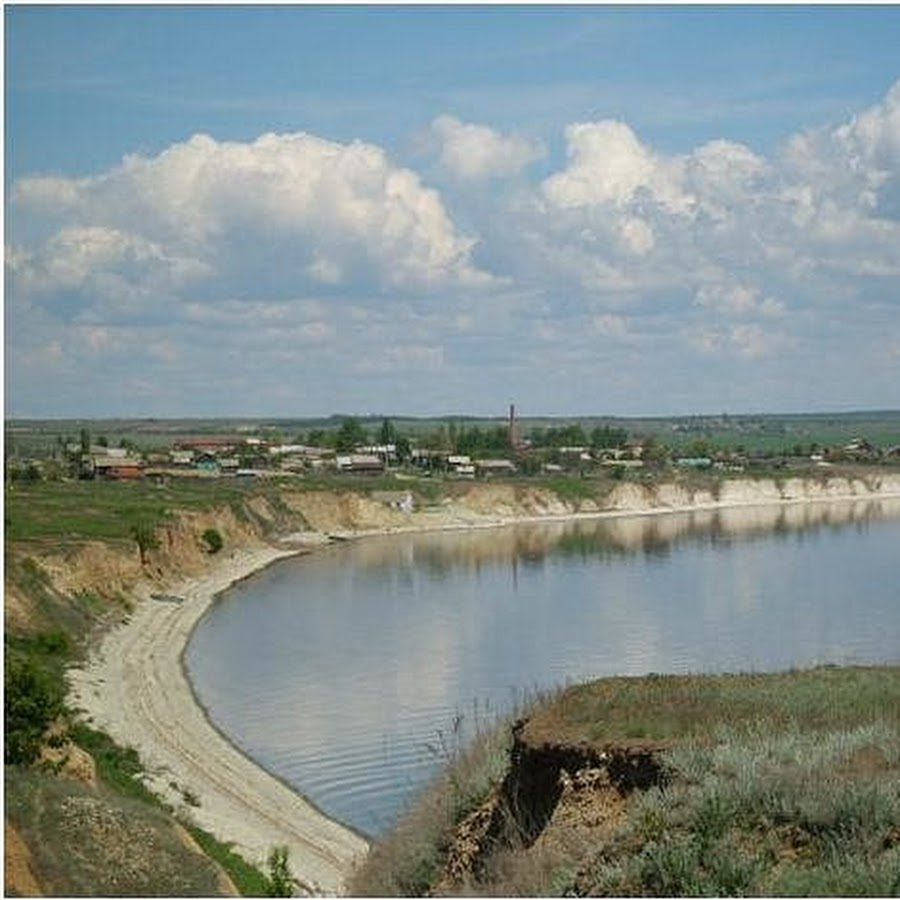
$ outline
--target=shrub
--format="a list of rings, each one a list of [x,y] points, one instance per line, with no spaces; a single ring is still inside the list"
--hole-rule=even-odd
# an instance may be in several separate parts
[[[8,653],[4,662],[5,688],[5,707],[4,711],[5,743],[4,757],[7,763],[29,764],[37,758],[44,733],[55,719],[63,713],[65,689],[62,681],[32,658],[21,658]]]
[[[268,895],[275,897],[288,897],[293,896],[293,881],[288,863],[288,849],[284,847],[276,847],[271,852],[268,858],[269,878],[269,884]]]
[[[211,554],[217,553],[224,547],[224,540],[220,532],[214,528],[208,528],[203,532],[201,537],[207,547],[207,552]]]

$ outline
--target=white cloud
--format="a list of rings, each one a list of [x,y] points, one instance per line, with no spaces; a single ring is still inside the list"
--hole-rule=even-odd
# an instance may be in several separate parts
[[[740,369],[740,397],[753,398],[755,372],[768,385],[789,372],[793,397],[806,393],[820,406],[851,392],[838,375],[816,363],[840,344],[857,362],[859,396],[893,396],[890,374],[900,282],[900,84],[883,99],[847,121],[797,135],[768,158],[723,136],[679,155],[655,151],[624,121],[580,122],[566,128],[568,157],[543,176],[526,180],[524,166],[538,154],[536,144],[443,116],[430,125],[446,167],[454,173],[439,193],[372,143],[335,143],[307,134],[267,135],[243,144],[199,136],[89,178],[31,177],[12,185],[6,266],[11,396],[31,384],[31,397],[44,397],[53,378],[60,397],[80,397],[68,385],[101,378],[105,363],[124,359],[157,372],[161,407],[214,377],[230,386],[221,404],[246,392],[245,410],[258,400],[247,386],[251,379],[281,402],[316,403],[312,413],[350,407],[378,382],[381,398],[463,411],[522,395],[589,406],[592,384],[618,385],[620,404],[653,385],[680,389],[689,407],[701,372],[711,396]],[[769,387],[753,401],[764,407],[772,394]],[[241,378],[225,373],[225,363],[247,373]]]
[[[351,276],[384,289],[414,290],[489,283],[490,278],[471,264],[473,241],[458,234],[436,191],[425,186],[414,171],[393,166],[380,148],[364,143],[338,144],[307,134],[264,135],[251,143],[219,142],[201,134],[152,158],[130,157],[117,169],[90,179],[28,178],[17,184],[13,200],[23,217],[61,219],[62,225],[38,250],[49,278],[78,277],[82,284],[99,270],[121,269],[125,264],[163,262],[172,270],[181,265],[194,275],[203,266],[208,275],[223,278],[264,272],[268,280],[283,284],[304,273],[315,282],[329,284],[347,283]]]
[[[768,316],[775,315],[784,307],[772,298],[761,298],[759,288],[745,284],[729,284],[713,283],[701,285],[695,296],[695,304],[707,310],[729,316],[745,316],[760,312]]]
[[[443,347],[411,344],[412,345],[386,346],[381,352],[368,354],[357,361],[353,367],[356,372],[363,374],[380,374],[398,371],[422,372],[440,370],[444,364],[444,352]]]
[[[621,315],[606,313],[595,316],[591,319],[591,326],[593,331],[598,334],[607,337],[624,337],[628,332],[627,320]]]
[[[686,162],[686,179],[701,209],[717,220],[726,220],[753,202],[754,193],[758,190],[761,180],[770,172],[768,164],[745,146],[721,139],[708,142],[690,154]]]
[[[649,224],[641,218],[635,217],[627,217],[620,222],[619,229],[621,238],[625,247],[636,255],[643,256],[653,249],[655,242],[653,231]]]
[[[597,122],[572,124],[565,129],[569,163],[566,169],[547,178],[542,185],[543,194],[553,205],[563,208],[577,208],[608,204],[621,210],[639,199],[642,193],[671,212],[688,213],[694,200],[683,192],[683,166],[681,160],[658,157],[642,144],[628,125],[619,121],[605,120]]]
[[[790,336],[780,332],[767,331],[756,323],[742,323],[724,329],[704,328],[694,331],[688,331],[685,335],[689,343],[705,354],[721,356],[727,358],[735,354],[739,357],[751,360],[773,356],[796,346],[796,341]]]
[[[545,154],[540,144],[518,135],[504,135],[488,126],[463,122],[449,115],[442,115],[433,120],[430,131],[440,146],[439,160],[442,166],[458,179],[475,180],[514,175]]]

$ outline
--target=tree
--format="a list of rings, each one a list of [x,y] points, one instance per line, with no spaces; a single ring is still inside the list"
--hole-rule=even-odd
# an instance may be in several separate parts
[[[591,434],[591,446],[595,449],[600,449],[620,447],[624,446],[628,438],[627,432],[622,428],[614,428],[608,425],[595,427]]]
[[[343,420],[336,434],[335,449],[339,452],[344,453],[352,451],[356,446],[367,443],[367,434],[361,423],[356,419],[351,417]]]
[[[652,435],[644,439],[642,458],[645,464],[652,466],[659,466],[669,459],[669,450],[664,444],[660,443],[656,437]]]
[[[412,446],[408,437],[404,436],[399,436],[396,441],[397,455],[398,459],[402,462],[406,462],[411,458],[412,452]]]
[[[396,429],[392,422],[386,418],[382,423],[379,433],[379,443],[382,445],[388,445],[392,444],[396,445],[398,438]]]
[[[153,526],[145,522],[140,522],[131,526],[131,533],[138,546],[142,565],[147,564],[147,551],[159,548],[159,542],[155,534]]]

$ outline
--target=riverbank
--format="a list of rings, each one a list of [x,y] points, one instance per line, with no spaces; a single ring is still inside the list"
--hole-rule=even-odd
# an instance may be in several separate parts
[[[215,561],[211,572],[165,585],[165,592],[144,586],[135,591],[136,609],[126,624],[108,633],[84,669],[71,672],[71,700],[101,729],[140,752],[151,788],[198,825],[234,845],[248,859],[260,865],[274,846],[288,846],[291,868],[306,889],[317,894],[340,892],[355,861],[367,852],[366,842],[347,828],[331,820],[291,789],[247,758],[212,726],[195,698],[180,661],[191,632],[217,594],[266,565],[297,552],[297,546],[235,548]],[[758,482],[726,482],[718,495],[659,485],[652,495],[643,486],[627,484],[612,492],[605,510],[584,502],[574,503],[526,488],[504,485],[479,486],[470,498],[406,513],[380,500],[296,493],[290,499],[290,507],[301,514],[311,529],[291,536],[307,546],[327,542],[327,535],[339,537],[509,525],[517,522],[616,517],[820,501],[874,501],[900,496],[900,478],[881,479],[876,490],[862,482],[776,485]]]
[[[124,744],[138,748],[147,774],[148,786],[199,826],[229,842],[250,861],[262,866],[273,847],[288,847],[291,869],[305,889],[314,894],[339,894],[352,863],[367,851],[367,842],[350,830],[329,819],[297,793],[249,759],[213,727],[196,700],[182,664],[182,653],[193,629],[215,597],[233,583],[296,551],[265,548],[235,551],[209,574],[172,585],[167,598],[139,597],[136,610],[126,624],[109,632],[85,668],[70,671],[71,701],[96,725]]]
[[[512,726],[490,732],[463,754],[374,849],[350,885],[357,896],[896,896],[900,846],[900,674],[898,666],[799,669],[770,674],[613,677],[570,687],[540,702]]]

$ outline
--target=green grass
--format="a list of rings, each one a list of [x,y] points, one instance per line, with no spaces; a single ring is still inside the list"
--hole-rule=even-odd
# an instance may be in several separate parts
[[[573,687],[563,692],[557,703],[533,716],[534,726],[557,732],[568,740],[627,740],[639,737],[661,741],[713,734],[717,728],[745,726],[761,722],[772,728],[786,728],[799,724],[811,730],[840,727],[876,718],[900,724],[900,667],[825,668],[786,673],[706,676],[659,675],[640,678],[612,678]]]
[[[162,810],[171,811],[142,781],[143,768],[136,750],[119,745],[106,734],[78,722],[71,730],[71,737],[78,745],[89,752],[94,758],[99,778],[118,795]],[[185,826],[195,839],[205,854],[220,864],[243,896],[268,896],[271,888],[269,879],[259,870],[234,851],[231,846],[220,841],[204,830],[186,821]]]
[[[898,769],[900,729],[879,722],[845,730],[772,732],[768,731],[723,733],[715,746],[684,745],[671,753],[669,759],[678,776],[665,790],[653,789],[640,798],[614,844],[582,874],[581,888],[604,894],[685,896],[710,895],[895,895],[900,887],[900,848],[891,844],[900,819],[900,773]]]
[[[4,814],[26,842],[43,892],[49,896],[193,896],[206,897],[221,894],[218,872],[209,859],[187,846],[171,818],[163,810],[112,792],[104,785],[94,788],[37,770],[8,765],[5,770]]]
[[[567,689],[537,705],[524,732],[530,743],[632,743],[636,740],[654,740],[668,776],[663,784],[630,794],[623,819],[602,840],[577,832],[555,832],[552,844],[527,848],[515,843],[493,851],[484,864],[483,875],[457,887],[468,895],[533,896],[571,895],[658,896],[896,896],[900,891],[900,666],[820,669],[769,674],[609,678]],[[377,844],[352,886],[353,892],[415,896],[429,892],[441,877],[450,837],[463,812],[453,808],[456,761],[437,786],[431,788],[400,825]]]
[[[6,542],[40,540],[133,542],[132,529],[139,526],[155,528],[180,510],[205,509],[238,503],[245,498],[251,489],[231,480],[218,479],[205,481],[185,479],[176,483],[156,485],[149,482],[81,481],[19,483],[5,491]]]
[[[91,754],[94,759],[99,778],[119,794],[158,808],[166,808],[162,800],[145,785],[141,777],[143,770],[138,753],[133,748],[120,746],[109,736],[78,721],[70,728],[70,737],[75,743]]]
[[[268,877],[233,850],[231,845],[219,841],[208,832],[192,824],[186,824],[185,826],[206,855],[217,862],[226,872],[242,896],[249,897],[272,896],[272,884]]]
[[[564,501],[597,500],[605,491],[602,482],[595,478],[590,479],[582,478],[577,473],[567,477],[555,477],[551,479],[535,479],[535,486],[541,487],[551,491]]]

